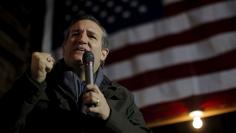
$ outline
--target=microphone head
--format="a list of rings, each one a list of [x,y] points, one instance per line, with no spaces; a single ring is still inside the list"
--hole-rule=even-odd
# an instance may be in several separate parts
[[[85,53],[83,55],[83,62],[84,64],[90,62],[94,62],[94,56],[92,52],[90,51],[85,51]]]

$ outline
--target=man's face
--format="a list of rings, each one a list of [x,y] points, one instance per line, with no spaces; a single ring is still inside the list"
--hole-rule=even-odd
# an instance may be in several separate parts
[[[105,60],[108,53],[108,49],[102,48],[102,40],[103,32],[101,28],[94,22],[90,20],[80,20],[71,26],[69,30],[69,34],[68,38],[65,42],[63,48],[63,53],[65,61],[69,66],[73,66],[77,65],[82,64],[82,60],[85,50],[91,51],[94,55],[94,70],[96,71],[100,65],[100,62]]]

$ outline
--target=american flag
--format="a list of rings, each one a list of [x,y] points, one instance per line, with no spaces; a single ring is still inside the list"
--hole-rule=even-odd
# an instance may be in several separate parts
[[[142,112],[146,121],[149,126],[155,126],[167,123],[187,115],[192,109],[201,109],[206,112],[225,112],[233,109],[236,104],[236,4],[236,0],[145,0],[67,0],[63,1],[54,1],[53,22],[53,44],[51,48],[55,51],[61,51],[61,40],[66,27],[74,14],[92,14],[102,22],[109,33],[111,45],[110,47],[111,51],[106,62],[105,73],[113,80],[117,81],[129,89],[134,95],[135,101]]]

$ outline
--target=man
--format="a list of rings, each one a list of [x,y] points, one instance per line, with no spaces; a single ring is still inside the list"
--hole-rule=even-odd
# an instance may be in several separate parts
[[[90,16],[83,16],[74,20],[68,29],[63,45],[63,56],[64,58],[55,63],[55,61],[49,53],[35,52],[32,54],[31,67],[24,75],[17,80],[13,87],[1,100],[1,123],[5,132],[40,133],[50,132],[81,133],[90,133],[94,132],[111,133],[142,133],[151,132],[145,125],[142,115],[134,103],[132,95],[127,89],[116,83],[109,80],[103,73],[102,66],[109,52],[107,45],[107,35],[105,30],[97,20]],[[85,73],[83,61],[82,62],[84,51],[91,51],[94,56],[94,84],[89,84],[85,85]]]

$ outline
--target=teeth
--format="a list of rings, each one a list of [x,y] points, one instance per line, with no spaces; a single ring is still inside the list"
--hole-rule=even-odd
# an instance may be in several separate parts
[[[77,47],[76,50],[85,51],[85,49],[80,47]]]
[[[78,49],[81,51],[85,51],[85,49],[81,48]]]

